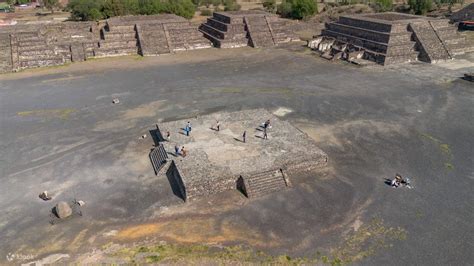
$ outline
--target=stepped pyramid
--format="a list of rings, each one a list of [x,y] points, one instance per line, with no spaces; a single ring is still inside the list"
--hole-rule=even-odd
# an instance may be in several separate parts
[[[201,25],[199,29],[217,48],[232,48],[245,46],[260,47],[272,46],[281,43],[288,42],[299,39],[294,33],[287,29],[287,22],[272,14],[261,11],[251,10],[248,11],[213,12],[213,17],[207,19],[207,22]]]
[[[458,34],[456,28],[449,24],[449,20],[433,18],[391,12],[346,16],[341,16],[337,22],[328,23],[322,33],[319,42],[324,45],[320,47],[318,41],[314,44],[320,51],[325,52],[329,57],[337,55],[346,59],[351,58],[351,53],[357,52],[363,59],[370,60],[385,65],[414,61],[418,60],[431,63],[452,59],[456,55],[467,52],[474,51],[474,45],[469,43],[462,35]]]

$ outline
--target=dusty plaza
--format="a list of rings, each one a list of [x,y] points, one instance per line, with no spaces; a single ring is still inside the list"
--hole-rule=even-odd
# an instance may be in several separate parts
[[[240,36],[220,40],[234,49],[205,48],[152,57],[125,56],[101,59],[0,75],[0,265],[42,264],[154,264],[271,264],[338,265],[342,262],[357,265],[473,265],[474,234],[473,184],[474,176],[474,83],[461,78],[474,69],[474,53],[470,52],[436,64],[414,61],[403,64],[361,66],[344,61],[329,61],[318,56],[301,41],[278,43],[271,35],[272,45],[253,48],[238,44]],[[68,219],[57,219],[50,210],[60,201],[79,206]],[[398,173],[411,179],[411,188],[392,188],[388,182]],[[252,22],[272,29],[267,17]],[[42,200],[37,195],[46,190],[52,199]],[[192,129],[186,135],[187,122]]]

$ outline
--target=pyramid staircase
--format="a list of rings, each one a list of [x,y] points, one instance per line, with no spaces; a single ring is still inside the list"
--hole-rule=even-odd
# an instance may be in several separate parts
[[[101,29],[101,39],[98,44],[98,48],[94,48],[94,57],[102,57],[117,56],[133,54],[137,54],[138,50],[137,39],[137,33],[134,25],[128,25],[124,26],[107,26]]]
[[[254,174],[248,177],[240,177],[238,183],[239,188],[248,198],[252,198],[261,197],[277,191],[280,191],[285,189],[291,185],[284,171],[280,169],[274,169]]]
[[[429,21],[422,21],[418,22],[410,23],[410,28],[417,43],[420,54],[418,58],[422,61],[433,63],[442,60],[447,60],[452,58],[449,51],[433,28]]]
[[[273,36],[273,32],[270,24],[266,16],[251,16],[243,18],[249,41],[250,45],[255,48],[260,47],[268,47],[272,46],[276,44]]]

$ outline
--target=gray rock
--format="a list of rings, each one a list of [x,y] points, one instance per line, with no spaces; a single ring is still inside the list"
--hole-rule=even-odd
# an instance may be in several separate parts
[[[72,214],[72,210],[68,203],[61,201],[56,205],[54,209],[55,213],[58,217],[58,218],[63,219],[68,217]]]

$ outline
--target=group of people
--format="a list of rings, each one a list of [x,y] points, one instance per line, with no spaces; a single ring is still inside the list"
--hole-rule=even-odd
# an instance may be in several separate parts
[[[181,148],[177,145],[175,145],[175,153],[177,156],[181,155],[182,157],[186,157],[187,153],[187,152],[184,147],[183,145]]]
[[[406,178],[404,179],[401,175],[397,173],[395,176],[395,177],[391,182],[391,186],[395,188],[397,188],[402,185],[403,185],[410,188],[410,183],[408,178]]]
[[[268,139],[268,134],[266,129],[271,128],[270,123],[270,119],[268,119],[262,124],[263,130],[263,139]],[[187,154],[187,152],[182,145],[181,149],[178,145],[175,145],[175,153],[177,156],[180,155],[185,158]],[[188,121],[186,125],[183,129],[186,136],[189,136],[192,129],[191,123]],[[217,119],[215,126],[215,131],[220,131],[220,123]],[[166,131],[166,140],[169,142],[171,139],[171,135],[170,131]],[[246,138],[247,134],[245,130],[242,135],[242,140],[245,144],[246,142]]]

